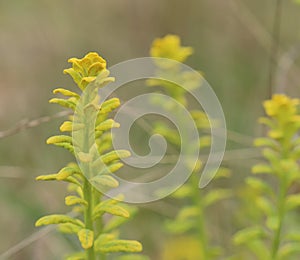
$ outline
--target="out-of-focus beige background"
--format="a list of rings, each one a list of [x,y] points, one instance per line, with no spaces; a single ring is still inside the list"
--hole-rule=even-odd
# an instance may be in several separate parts
[[[75,88],[70,78],[61,72],[68,66],[67,61],[69,57],[81,57],[90,51],[97,51],[112,65],[125,60],[148,55],[152,40],[170,33],[177,34],[182,38],[183,44],[194,48],[195,53],[188,61],[189,65],[203,72],[207,80],[214,89],[222,103],[229,130],[253,137],[258,131],[255,119],[262,113],[261,101],[268,96],[270,61],[270,54],[272,50],[272,31],[276,0],[190,0],[186,1],[174,0],[151,1],[127,0],[102,1],[98,0],[23,1],[19,0],[9,1],[2,0],[0,4],[0,132],[10,129],[27,119],[31,120],[37,118],[53,115],[62,110],[59,106],[47,104],[52,95],[52,90],[57,87]],[[45,145],[45,140],[51,135],[58,133],[58,127],[64,118],[58,118],[0,139],[0,254],[19,244],[19,249],[13,248],[16,252],[8,259],[60,259],[59,256],[72,250],[73,242],[54,232],[47,234],[38,234],[33,222],[40,216],[52,212],[67,212],[69,208],[63,207],[63,197],[66,193],[64,183],[41,183],[34,180],[37,175],[56,171],[72,158],[60,148]],[[279,55],[280,68],[274,74],[274,89],[284,89],[289,94],[298,96],[300,83],[300,59],[297,59],[300,43],[299,27],[300,21],[300,6],[290,1],[284,1],[282,9]],[[159,204],[150,204],[135,223],[131,223],[125,230],[129,236],[144,240],[145,252],[155,259],[159,255],[163,244],[155,230],[161,219]],[[144,225],[145,217],[149,225]]]

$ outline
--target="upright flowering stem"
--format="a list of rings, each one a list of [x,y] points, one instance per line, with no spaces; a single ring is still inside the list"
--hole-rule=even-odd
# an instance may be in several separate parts
[[[183,70],[179,62],[185,62],[189,56],[193,53],[193,48],[182,46],[180,38],[175,35],[166,35],[165,37],[154,40],[150,50],[151,57],[163,59],[155,59],[157,79],[149,79],[147,82],[149,86],[161,87],[163,92],[173,99],[177,101],[181,106],[176,106],[171,104],[161,102],[159,105],[174,114],[180,114],[180,110],[182,105],[190,111],[191,119],[200,135],[199,139],[193,143],[190,142],[188,127],[186,127],[186,118],[181,117],[177,123],[184,126],[179,133],[164,122],[161,122],[155,126],[154,132],[163,135],[174,148],[181,152],[182,144],[189,144],[187,149],[189,154],[197,154],[201,142],[201,148],[210,147],[211,143],[210,136],[206,134],[210,131],[211,126],[205,113],[201,110],[192,110],[189,106],[188,89],[193,90],[201,86],[203,79],[201,75]],[[197,244],[196,255],[193,259],[212,259],[220,254],[220,248],[211,245],[209,240],[209,235],[206,231],[205,212],[208,207],[221,200],[231,196],[231,191],[221,188],[207,191],[201,190],[198,187],[200,171],[202,163],[197,156],[198,162],[192,163],[189,158],[185,158],[185,170],[191,174],[190,179],[176,191],[171,196],[177,199],[188,201],[184,208],[179,209],[175,217],[166,221],[166,227],[170,234],[183,235],[191,238]],[[163,78],[176,78],[180,85],[168,81],[158,80],[163,74]],[[220,170],[216,177],[228,177],[228,171],[223,171],[223,176]],[[171,259],[177,257],[168,252],[167,259]],[[182,258],[188,258],[183,253]],[[169,62],[170,59],[178,62]],[[173,250],[166,248],[169,252]],[[158,102],[156,99],[152,102]]]
[[[105,213],[110,215],[128,219],[131,213],[119,203],[123,196],[121,194],[112,199],[103,199],[102,193],[118,186],[118,181],[111,175],[124,165],[119,160],[131,155],[127,150],[113,150],[112,143],[111,129],[120,125],[112,119],[108,118],[110,113],[120,105],[119,99],[115,98],[108,99],[100,105],[99,89],[115,79],[109,77],[109,72],[106,68],[106,61],[96,53],[90,53],[81,59],[73,58],[68,60],[73,66],[63,71],[69,74],[82,92],[80,94],[61,88],[53,90],[55,94],[61,94],[68,98],[54,98],[49,101],[73,110],[75,114],[62,124],[60,128],[60,132],[71,132],[73,136],[67,135],[51,136],[46,142],[65,148],[77,158],[77,164],[72,162],[55,174],[38,176],[37,180],[54,180],[70,182],[70,190],[76,194],[65,197],[65,204],[72,207],[77,213],[77,219],[61,214],[55,214],[43,217],[36,222],[36,226],[58,224],[60,231],[77,235],[83,250],[67,257],[68,260],[80,259],[91,260],[105,260],[105,254],[119,252],[132,253],[142,251],[142,246],[138,241],[118,239],[115,229],[119,226],[103,222],[103,217]],[[112,216],[111,221],[115,220]]]
[[[300,194],[292,193],[291,187],[294,183],[299,182],[300,140],[298,136],[300,128],[299,100],[290,98],[282,94],[274,94],[271,99],[264,102],[266,117],[260,118],[260,122],[266,125],[268,129],[266,137],[257,138],[255,142],[256,146],[263,147],[263,156],[266,162],[255,165],[252,170],[254,174],[267,174],[276,181],[276,190],[266,181],[257,177],[248,177],[247,183],[255,195],[253,199],[253,209],[259,213],[260,219],[266,224],[256,223],[252,226],[237,232],[234,238],[234,242],[238,245],[246,245],[258,259],[288,259],[299,252],[299,245],[296,238],[300,234],[293,231],[287,231],[293,234],[289,236],[282,233],[286,228],[284,224],[286,219],[288,219],[290,211],[300,206]]]

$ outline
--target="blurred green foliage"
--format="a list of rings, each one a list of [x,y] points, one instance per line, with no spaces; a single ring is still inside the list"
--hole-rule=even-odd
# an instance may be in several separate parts
[[[254,174],[267,174],[273,181],[273,183],[266,179],[255,177],[247,177],[246,182],[250,189],[252,194],[245,199],[252,202],[252,211],[256,213],[256,217],[249,219],[250,226],[237,232],[233,239],[235,244],[245,246],[255,257],[255,259],[297,259],[299,256],[300,234],[298,225],[294,225],[292,228],[288,225],[290,216],[300,206],[300,193],[294,190],[295,185],[299,186],[299,167],[300,151],[299,144],[300,140],[298,135],[300,128],[299,99],[293,99],[281,94],[274,94],[271,99],[264,102],[264,107],[267,117],[261,117],[259,121],[263,124],[267,126],[267,133],[265,137],[255,139],[255,145],[263,148],[262,152],[265,162],[257,164],[251,169]],[[238,254],[240,258],[250,257],[250,255],[245,254],[245,250],[240,249]]]
[[[216,0],[207,1],[203,0],[123,1],[70,0],[58,1],[14,0],[16,1],[0,1],[0,52],[1,56],[0,71],[0,131],[13,127],[21,120],[56,114],[60,109],[46,104],[51,96],[51,89],[63,86],[71,86],[72,82],[60,73],[66,66],[66,59],[71,56],[81,56],[90,51],[97,51],[113,64],[129,59],[149,55],[148,51],[153,39],[170,33],[179,35],[187,45],[194,47],[194,53],[188,64],[195,68],[200,68],[208,82],[212,85],[222,104],[229,129],[240,133],[231,136],[227,148],[246,148],[251,144],[250,138],[241,134],[255,136],[263,130],[255,124],[257,117],[262,114],[261,102],[268,96],[270,43],[275,5],[274,0],[232,0],[228,1]],[[65,118],[57,118],[33,128],[24,129],[17,134],[0,139],[0,204],[1,208],[0,221],[0,252],[4,252],[21,241],[29,242],[29,245],[18,251],[9,259],[56,259],[78,247],[77,241],[53,234],[41,235],[39,239],[30,245],[30,238],[35,231],[34,223],[37,217],[47,212],[67,212],[67,208],[61,204],[61,197],[65,195],[65,184],[36,183],[34,179],[38,175],[52,172],[54,168],[61,168],[71,157],[58,149],[46,146],[45,140],[56,131],[58,124],[63,122]],[[278,83],[291,96],[297,96],[299,89],[299,61],[297,52],[300,36],[298,30],[300,7],[292,1],[283,1],[280,46],[280,66],[276,74]],[[171,200],[144,205],[142,211],[134,223],[141,229],[123,228],[127,235],[147,242],[145,250],[153,259],[159,259],[165,237],[162,231],[157,229],[157,224],[163,221],[165,215],[171,217],[177,212],[179,205]],[[218,241],[230,250],[230,236],[243,224],[247,213],[255,215],[248,206],[234,200],[212,208],[209,214],[211,223],[210,230]],[[225,157],[227,163],[235,174],[229,183],[224,182],[224,186],[248,194],[241,182],[250,172],[250,167],[259,156],[256,150],[248,156],[248,151],[243,150],[237,153],[227,153]],[[121,100],[125,100],[133,94],[144,89],[139,83],[131,88],[119,93]],[[137,128],[135,139],[142,138],[141,129]],[[233,213],[242,209],[237,217],[233,218]]]

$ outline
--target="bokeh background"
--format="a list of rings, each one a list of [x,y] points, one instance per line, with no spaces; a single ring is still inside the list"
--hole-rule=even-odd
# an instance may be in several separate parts
[[[251,149],[252,137],[263,131],[257,126],[257,117],[262,114],[261,102],[270,95],[270,57],[273,51],[273,32],[276,1],[272,0],[163,0],[159,1],[117,0],[112,1],[90,0],[83,1],[77,0],[50,1],[22,0],[7,1],[1,0],[0,5],[0,211],[0,256],[3,252],[10,259],[60,259],[61,255],[72,251],[74,242],[50,229],[41,230],[34,228],[34,222],[42,215],[54,212],[68,212],[68,208],[63,205],[63,198],[66,193],[64,183],[41,183],[34,180],[37,175],[55,172],[72,159],[63,149],[45,145],[45,139],[58,132],[58,127],[63,120],[62,117],[51,117],[61,111],[60,107],[48,104],[48,100],[52,97],[52,90],[57,87],[75,88],[70,78],[62,73],[63,69],[68,67],[67,59],[71,57],[81,57],[90,51],[97,51],[112,65],[125,60],[149,55],[149,49],[154,38],[163,36],[170,33],[180,35],[184,45],[194,47],[194,54],[188,61],[188,65],[202,72],[217,94],[223,107],[229,131],[228,151],[225,157],[227,166],[231,168],[234,176],[228,185],[235,189],[249,172],[251,163],[257,155],[257,151]],[[299,96],[300,36],[299,32],[300,16],[300,6],[291,1],[285,0],[282,4],[278,53],[278,65],[272,74],[273,82],[273,91],[283,91],[294,96]],[[167,201],[141,205],[141,212],[123,230],[127,238],[139,239],[144,243],[145,253],[153,259],[162,259],[163,252],[170,242],[161,229],[161,223],[165,216],[171,216],[176,210],[177,205]],[[235,228],[233,211],[239,209],[234,200],[222,205],[211,212],[216,234],[224,244]],[[128,87],[124,93],[130,95],[137,89]],[[226,212],[216,216],[221,210]]]

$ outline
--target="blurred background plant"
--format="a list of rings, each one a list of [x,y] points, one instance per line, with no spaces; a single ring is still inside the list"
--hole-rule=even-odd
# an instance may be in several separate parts
[[[236,190],[250,173],[250,167],[261,158],[257,148],[252,148],[253,136],[261,134],[262,129],[255,124],[256,118],[262,114],[261,102],[269,95],[268,89],[274,15],[277,3],[273,0],[231,0],[227,1],[217,0],[207,1],[192,0],[184,2],[177,0],[153,1],[111,1],[107,2],[93,1],[17,1],[0,1],[0,52],[1,56],[0,75],[0,140],[1,144],[0,163],[0,203],[1,207],[0,224],[0,257],[11,259],[59,259],[61,255],[72,251],[73,241],[55,233],[50,227],[37,232],[33,224],[37,218],[47,212],[67,212],[68,208],[61,205],[61,198],[65,195],[65,184],[35,183],[36,175],[45,174],[62,167],[72,158],[62,150],[47,146],[45,140],[56,131],[57,125],[65,119],[58,107],[47,105],[52,89],[62,86],[71,86],[72,82],[61,73],[69,56],[82,56],[89,51],[97,51],[113,64],[132,58],[146,56],[153,39],[170,33],[179,35],[187,45],[193,46],[194,52],[188,63],[192,68],[199,68],[218,96],[223,106],[229,132],[228,148],[224,162],[235,174],[225,186]],[[300,21],[300,6],[293,1],[282,1],[281,10],[280,42],[276,66],[274,88],[283,90],[291,96],[297,96],[299,85],[299,35],[297,25]],[[174,216],[181,206],[171,201],[160,201],[144,205],[134,224],[141,228],[124,227],[122,231],[127,237],[143,241],[145,253],[153,259],[159,259],[163,250],[162,245],[167,236],[156,227],[166,218]],[[243,208],[240,202],[229,200],[212,208],[208,218],[214,224],[212,231],[216,240],[226,241],[222,245],[230,250],[230,236],[240,228],[243,221],[233,218],[233,213]],[[124,101],[137,94],[150,91],[144,82],[136,82],[119,90],[117,94]],[[147,153],[147,141],[138,123],[133,129],[132,141],[137,152]],[[243,219],[249,207],[240,213]],[[129,171],[124,166],[124,173]]]
[[[292,99],[282,94],[274,94],[271,100],[264,101],[264,107],[267,117],[261,117],[259,121],[268,127],[267,136],[255,139],[255,145],[259,147],[264,147],[262,153],[265,161],[255,165],[252,169],[253,174],[264,174],[270,178],[249,177],[245,179],[251,193],[250,196],[244,196],[245,201],[252,201],[252,211],[256,216],[252,215],[252,218],[244,218],[249,226],[239,231],[234,235],[233,240],[236,245],[240,247],[237,254],[237,259],[245,258],[250,259],[251,254],[247,254],[245,249],[240,249],[243,246],[248,249],[256,259],[298,259],[300,250],[300,231],[298,223],[293,222],[297,217],[297,210],[300,204],[300,195],[297,188],[299,184],[299,161],[300,157],[299,138],[300,121],[299,110],[299,99]]]
[[[204,163],[199,158],[197,163],[193,165],[188,158],[185,158],[186,170],[192,173],[188,181],[173,193],[170,197],[175,198],[174,205],[181,202],[176,202],[176,200],[183,201],[182,205],[175,216],[166,220],[165,227],[170,236],[167,240],[172,241],[165,244],[161,259],[182,259],[184,255],[184,259],[212,259],[225,254],[221,246],[212,245],[211,241],[215,239],[211,236],[214,234],[208,231],[212,228],[209,222],[209,207],[222,200],[231,197],[232,193],[231,190],[212,185],[204,190],[199,188],[200,172]],[[190,91],[201,87],[203,80],[202,75],[187,71],[181,71],[179,64],[163,60],[164,61],[156,61],[157,68],[156,73],[156,78],[172,79],[177,82],[180,82],[181,86],[165,80],[153,79],[147,80],[147,84],[154,89],[160,89],[166,95],[172,98],[181,104],[190,111],[193,120],[199,132],[199,142],[189,143],[189,150],[193,153],[199,146],[202,157],[209,153],[211,143],[210,134],[210,123],[217,124],[211,117],[210,122],[204,112],[199,109],[193,109],[188,99],[188,90]],[[153,41],[150,51],[151,57],[165,58],[185,63],[187,59],[193,52],[192,47],[185,47],[181,45],[181,39],[175,35],[168,35],[162,38],[158,38]],[[180,152],[182,143],[187,143],[189,139],[187,135],[187,131],[178,133],[178,129],[172,127],[166,122],[157,120],[154,125],[153,131],[165,137],[172,146]],[[166,102],[162,103],[160,99],[153,99],[153,103],[175,114],[180,114],[180,108],[172,102]],[[221,167],[218,171],[214,179],[229,177],[229,170]],[[188,248],[191,243],[191,255],[185,255],[186,249],[180,254],[176,249],[180,243],[182,245],[178,248]],[[181,122],[176,121],[177,127],[186,124],[182,118]],[[186,89],[181,88],[185,85]]]

